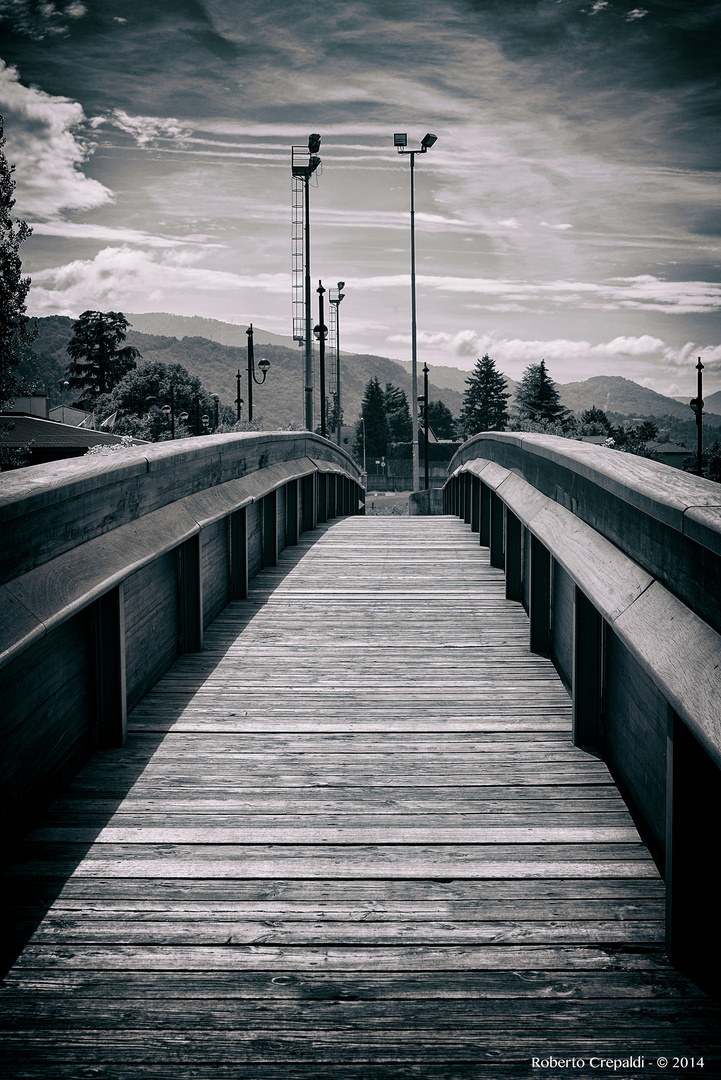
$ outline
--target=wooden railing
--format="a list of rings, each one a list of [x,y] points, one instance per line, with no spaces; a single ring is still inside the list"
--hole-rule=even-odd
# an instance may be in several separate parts
[[[5,839],[21,834],[97,748],[123,745],[127,714],[181,653],[201,650],[204,628],[230,600],[247,596],[248,582],[262,567],[274,565],[282,548],[297,543],[300,534],[333,517],[364,512],[359,469],[345,451],[308,432],[219,435],[133,448],[111,456],[67,460],[0,475],[0,791]]]
[[[570,440],[543,435],[486,433],[465,442],[451,463],[444,495],[444,511],[461,516],[489,549],[491,564],[505,571],[507,598],[521,602],[529,614],[530,650],[550,656],[572,696],[574,743],[604,757],[665,877],[667,889],[667,938],[670,958],[703,983],[718,987],[721,945],[715,866],[721,803],[721,486],[658,463]]]

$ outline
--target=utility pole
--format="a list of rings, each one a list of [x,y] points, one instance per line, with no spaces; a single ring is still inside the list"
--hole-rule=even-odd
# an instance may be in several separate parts
[[[697,429],[697,475],[703,476],[702,456],[703,454],[703,410],[704,406],[703,393],[703,378],[702,373],[704,366],[701,361],[700,356],[696,366],[697,374],[697,397],[691,400],[690,407],[695,413]]]

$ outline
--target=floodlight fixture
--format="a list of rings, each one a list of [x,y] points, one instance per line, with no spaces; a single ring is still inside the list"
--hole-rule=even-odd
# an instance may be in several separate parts
[[[407,133],[394,133],[394,147],[405,147],[407,144]]]
[[[317,155],[321,144],[321,135],[317,133],[312,133],[308,139],[308,150],[311,155]]]
[[[437,136],[431,133],[427,133],[424,137],[421,142],[421,146],[424,151],[427,150],[434,145],[437,140]]]

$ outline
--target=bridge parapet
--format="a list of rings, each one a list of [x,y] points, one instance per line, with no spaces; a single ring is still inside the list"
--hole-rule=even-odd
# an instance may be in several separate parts
[[[713,871],[709,865],[707,828],[717,829],[721,809],[721,486],[652,461],[556,437],[521,433],[484,433],[464,443],[450,464],[451,476],[444,490],[445,510],[463,517],[490,551],[490,563],[505,570],[507,598],[521,601],[529,614],[531,650],[550,656],[572,695],[574,742],[605,758],[667,880],[669,952],[673,960],[706,982],[718,979],[721,945]]]
[[[203,629],[230,600],[246,596],[248,581],[264,566],[275,565],[279,552],[320,521],[363,511],[363,494],[358,467],[344,450],[308,431],[218,435],[134,448],[112,455],[35,466],[0,476],[0,698],[2,702],[0,788],[6,819],[5,835],[22,832],[98,746],[123,745],[127,713],[181,653],[201,650]]]

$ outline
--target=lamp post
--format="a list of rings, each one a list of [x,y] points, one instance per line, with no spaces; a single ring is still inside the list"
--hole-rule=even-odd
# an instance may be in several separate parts
[[[322,162],[318,154],[321,141],[321,134],[314,133],[309,136],[307,147],[292,146],[292,177],[302,179],[304,188],[304,305],[305,327],[304,336],[305,358],[305,425],[308,430],[313,431],[313,372],[311,331],[312,325],[310,259],[310,218],[309,185],[310,178]]]
[[[313,332],[319,344],[319,368],[320,384],[321,436],[326,438],[326,416],[325,373],[325,343],[328,333],[328,329],[324,321],[324,297],[325,291],[320,280],[317,291],[319,299],[319,322],[314,328]]]
[[[174,388],[171,383],[170,390],[170,406],[166,405],[162,407],[162,411],[169,417],[171,426],[171,440],[175,440],[175,419],[174,396]]]
[[[699,356],[696,368],[698,373],[697,378],[697,397],[691,400],[690,407],[695,413],[696,417],[697,433],[697,475],[703,476],[702,454],[703,452],[702,440],[703,428],[703,410],[704,406],[703,393],[703,378],[702,373],[704,366],[701,361]]]
[[[213,393],[212,397],[214,402],[214,430],[216,433],[219,425],[219,395]]]
[[[260,379],[256,376],[254,360],[253,327],[251,323],[246,332],[248,340],[248,369],[247,373],[248,383],[248,419],[250,423],[253,418],[253,406],[252,393],[253,381],[258,385],[262,385],[265,382],[270,363],[267,359],[260,359],[258,366],[262,374]]]
[[[411,286],[412,358],[411,381],[411,400],[415,402],[417,398],[417,353],[415,255],[415,214],[414,173],[415,155],[425,153],[437,140],[437,136],[431,133],[425,135],[418,150],[407,150],[407,133],[394,133],[394,144],[399,154],[407,154],[410,158],[410,212],[411,234]],[[419,490],[419,465],[417,408],[412,410],[412,433],[413,491]]]
[[[241,416],[241,409],[243,402],[240,389],[241,385],[241,374],[240,369],[238,369],[236,379],[237,384],[235,404],[236,404],[237,416],[237,422],[240,422]]]
[[[424,455],[425,477],[425,490],[429,490],[429,463],[428,459],[429,443],[429,419],[428,414],[429,408],[429,400],[428,379],[429,369],[427,364],[424,364],[423,372],[424,380],[424,394],[417,399],[422,403],[424,426]]]
[[[329,296],[329,303],[334,305],[336,310],[336,394],[334,406],[335,419],[337,438],[337,444],[341,446],[341,371],[340,348],[339,313],[339,307],[341,302],[344,298],[343,290],[345,286],[345,282],[339,281],[337,284],[337,290],[331,290],[331,293],[336,292],[335,296]]]

